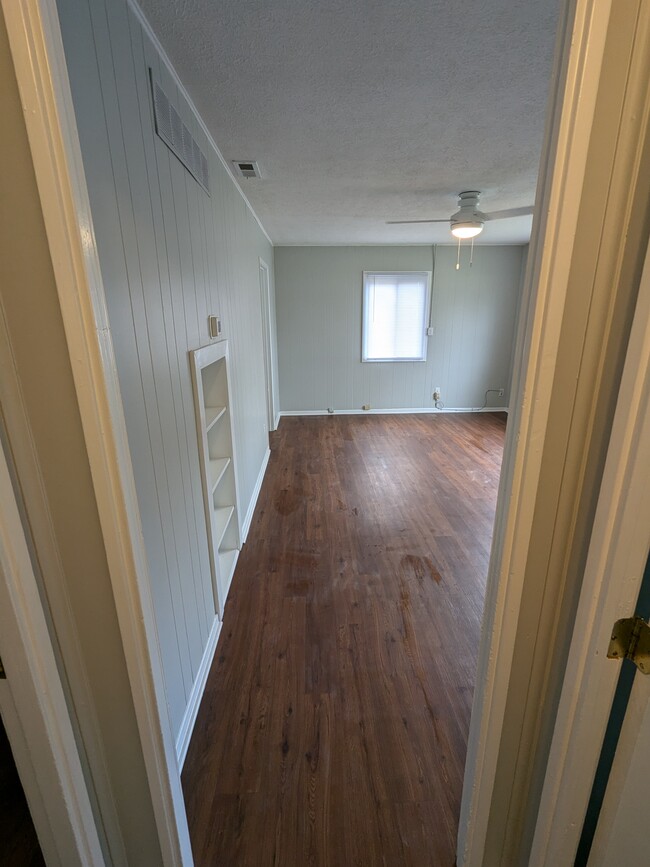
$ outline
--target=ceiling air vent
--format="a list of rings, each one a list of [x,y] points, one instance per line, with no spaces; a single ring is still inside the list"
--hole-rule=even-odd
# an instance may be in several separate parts
[[[233,160],[232,162],[236,175],[246,178],[261,178],[259,167],[255,161],[247,160]]]
[[[155,128],[158,135],[208,194],[209,192],[209,175],[207,158],[161,87],[150,69],[152,89]]]

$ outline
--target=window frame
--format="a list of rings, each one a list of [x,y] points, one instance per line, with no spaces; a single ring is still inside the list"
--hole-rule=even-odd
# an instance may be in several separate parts
[[[427,361],[428,345],[428,336],[427,331],[430,325],[432,294],[432,270],[409,270],[379,271],[375,270],[369,271],[363,270],[362,275],[362,299],[361,322],[361,363],[421,363]],[[422,355],[415,357],[399,357],[371,358],[365,357],[366,343],[366,315],[368,288],[369,287],[368,278],[373,277],[406,277],[415,275],[426,278],[426,295],[422,337]]]

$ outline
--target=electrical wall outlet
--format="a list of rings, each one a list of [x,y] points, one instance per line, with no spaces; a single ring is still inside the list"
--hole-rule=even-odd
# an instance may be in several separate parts
[[[436,401],[440,400],[441,396],[441,391],[440,387],[436,387],[433,392],[432,398]]]
[[[365,404],[361,406],[364,411],[367,411],[371,409],[371,405],[369,404]]]

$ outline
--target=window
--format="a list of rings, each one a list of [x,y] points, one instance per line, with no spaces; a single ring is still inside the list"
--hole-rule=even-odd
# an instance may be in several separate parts
[[[363,283],[362,361],[426,361],[427,331],[430,303],[431,271],[416,272],[363,272]]]

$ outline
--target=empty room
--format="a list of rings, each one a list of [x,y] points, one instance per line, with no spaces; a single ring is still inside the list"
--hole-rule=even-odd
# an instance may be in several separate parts
[[[64,865],[495,867],[613,865],[613,852],[638,852],[639,834],[621,842],[643,786],[646,720],[644,571],[649,539],[647,322],[650,147],[650,1],[636,0],[622,17],[604,0],[455,3],[423,0],[307,3],[302,0],[2,0],[0,81],[6,113],[0,141],[9,168],[0,181],[0,710],[6,743],[0,776],[7,806],[0,841],[0,863]],[[619,559],[627,581],[608,580]]]

